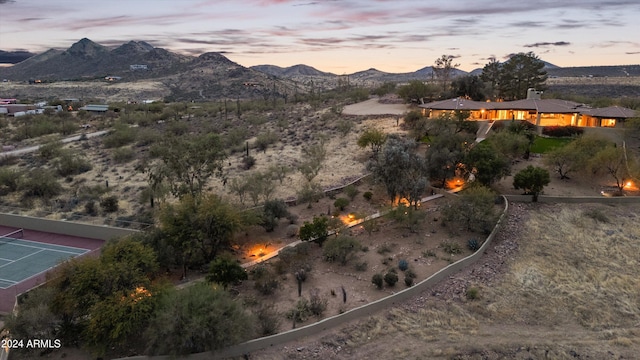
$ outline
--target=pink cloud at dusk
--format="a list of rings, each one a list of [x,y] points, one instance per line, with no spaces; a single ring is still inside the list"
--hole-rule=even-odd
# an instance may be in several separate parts
[[[44,0],[1,0],[0,50],[11,51],[20,49],[38,53],[51,48],[67,48],[74,42],[84,37],[105,45],[116,45],[132,40],[142,40],[169,50],[192,55],[211,51],[223,52],[231,59],[243,65],[271,64],[285,66],[303,63],[324,71],[351,72],[373,67],[385,71],[401,72],[412,71],[430,65],[443,54],[455,56],[462,70],[471,70],[486,62],[488,58],[532,50],[545,60],[560,66],[639,64],[640,42],[628,37],[639,32],[640,4],[637,0],[553,0],[497,2],[493,0],[461,0],[446,3],[434,0],[169,0],[115,0],[97,3],[75,0],[52,1]]]

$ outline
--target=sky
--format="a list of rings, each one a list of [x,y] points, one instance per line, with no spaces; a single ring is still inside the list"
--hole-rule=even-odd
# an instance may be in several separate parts
[[[510,54],[531,51],[541,59],[561,67],[640,64],[640,0],[295,0],[0,0],[0,50],[11,51],[23,50],[39,53],[52,48],[65,49],[84,37],[106,46],[117,46],[132,40],[145,41],[154,46],[189,55],[199,55],[206,52],[220,52],[230,59],[244,66],[267,64],[285,67],[300,64],[310,65],[322,71],[345,74],[372,68],[388,72],[411,72],[434,64],[436,59],[444,55],[452,56],[459,69],[469,71],[483,66],[493,58],[503,62]]]

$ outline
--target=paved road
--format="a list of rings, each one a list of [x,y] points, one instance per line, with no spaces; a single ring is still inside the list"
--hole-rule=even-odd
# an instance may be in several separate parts
[[[37,145],[13,150],[0,153],[0,158],[5,157],[14,156],[18,156],[33,152],[34,152],[40,149],[41,145]],[[90,138],[104,135],[110,132],[112,130],[102,130],[96,132],[83,134],[88,138]],[[61,140],[62,143],[69,143],[74,141],[78,141],[82,135],[78,135],[66,138]]]

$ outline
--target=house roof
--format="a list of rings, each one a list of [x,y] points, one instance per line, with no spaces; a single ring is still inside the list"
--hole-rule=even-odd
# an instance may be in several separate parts
[[[419,107],[428,109],[443,110],[473,110],[488,109],[487,105],[492,103],[474,101],[462,98],[452,98],[454,99],[449,99],[432,102],[425,104],[419,105]]]
[[[589,109],[581,113],[595,117],[604,118],[620,118],[618,119],[627,118],[631,118],[640,116],[634,110],[622,107],[617,106],[613,106],[609,107]]]
[[[604,108],[592,108],[576,102],[558,99],[526,99],[513,101],[497,102],[481,102],[469,100],[461,98],[450,99],[432,102],[425,104],[419,105],[420,108],[439,110],[522,110],[534,111],[542,113],[579,113],[589,115],[594,117],[613,118],[629,118],[638,116],[634,110],[616,106]]]
[[[81,110],[98,112],[104,112],[108,111],[109,107],[109,105],[89,104],[78,109]]]

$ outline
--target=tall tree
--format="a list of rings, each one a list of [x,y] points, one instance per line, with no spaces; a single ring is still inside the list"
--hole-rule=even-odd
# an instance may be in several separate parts
[[[198,203],[191,196],[185,196],[176,204],[166,204],[162,210],[160,216],[162,235],[165,244],[173,250],[175,265],[182,266],[184,278],[187,274],[187,267],[195,265],[201,265],[211,262],[216,256],[218,252],[231,245],[233,235],[245,225],[245,217],[237,209],[213,194],[206,194]]]
[[[472,148],[465,159],[465,164],[473,171],[475,171],[475,177],[482,185],[489,186],[496,181],[497,181],[505,176],[509,175],[511,166],[509,160],[503,155],[495,151],[489,143],[481,142]]]
[[[413,102],[424,103],[424,99],[430,99],[434,98],[437,91],[436,87],[430,84],[426,84],[422,81],[416,80],[412,80],[406,85],[399,87],[397,92],[399,96],[409,103]]]
[[[244,312],[241,305],[232,299],[231,295],[222,289],[206,283],[200,283],[179,291],[172,291],[161,297],[158,309],[145,334],[149,349],[149,353],[153,355],[185,355],[198,352],[210,351],[233,345],[249,338],[253,333],[253,323],[250,316]]]
[[[494,100],[499,96],[499,92],[498,94],[500,79],[501,65],[495,57],[491,57],[489,62],[484,67],[480,76],[481,80],[482,80],[487,84],[489,97]]]
[[[223,144],[218,135],[214,134],[205,134],[194,136],[168,136],[161,146],[157,147],[161,161],[150,170],[154,174],[149,177],[151,186],[164,180],[168,182],[172,195],[181,198],[188,194],[194,199],[199,199],[206,184],[213,175],[222,177],[223,162],[226,157]]]
[[[357,145],[362,148],[370,146],[372,152],[372,156],[376,156],[386,140],[387,136],[383,131],[375,128],[367,128],[357,140]]]
[[[424,160],[414,152],[418,144],[412,139],[409,140],[396,137],[389,137],[383,149],[379,154],[377,160],[370,162],[368,166],[372,172],[374,177],[384,185],[392,203],[399,197],[403,197],[415,205],[425,188],[427,183],[427,170]]]
[[[452,90],[453,94],[457,97],[469,98],[475,101],[484,101],[486,98],[485,89],[485,85],[482,81],[481,78],[475,75],[469,75],[456,78],[452,81]]]
[[[505,62],[501,65],[499,85],[500,95],[506,100],[514,100],[527,98],[527,89],[532,88],[539,90],[544,90],[547,77],[547,73],[544,69],[545,65],[532,51],[527,53],[519,53],[512,56]]]
[[[436,59],[435,63],[433,67],[433,71],[440,82],[442,87],[442,92],[446,93],[452,77],[453,75],[453,70],[459,66],[459,64],[454,64],[453,62],[454,56],[445,54],[440,57]]]

